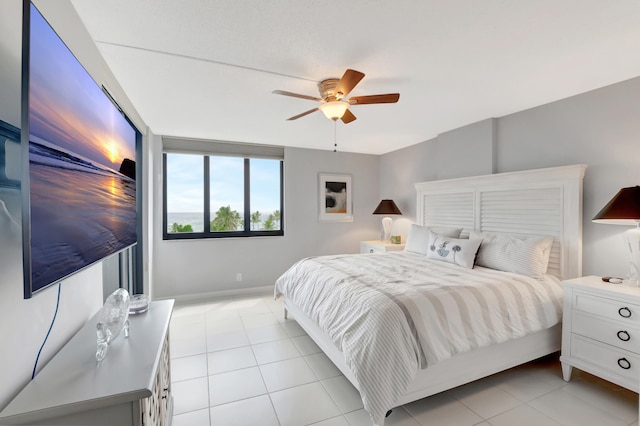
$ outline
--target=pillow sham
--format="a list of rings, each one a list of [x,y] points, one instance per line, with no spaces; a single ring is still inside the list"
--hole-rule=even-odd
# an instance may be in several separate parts
[[[536,278],[547,272],[553,237],[524,237],[500,234],[485,234],[472,231],[470,237],[483,239],[476,260],[476,265],[507,272],[512,272]]]
[[[458,238],[462,230],[461,228],[433,227],[426,227],[415,224],[412,224],[405,244],[405,251],[426,255],[429,247],[429,231],[432,230],[444,236],[452,238]]]
[[[454,238],[449,238],[431,231],[429,233],[429,249],[427,253],[427,258],[446,262],[458,265],[469,269],[473,268],[476,256],[482,240],[477,238],[462,239]]]

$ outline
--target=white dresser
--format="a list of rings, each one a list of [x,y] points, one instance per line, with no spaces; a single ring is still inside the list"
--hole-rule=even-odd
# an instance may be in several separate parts
[[[627,284],[612,284],[603,282],[600,277],[590,276],[564,281],[563,322],[562,349],[561,360],[564,380],[569,382],[573,366],[636,392],[639,390],[640,372],[640,288]]]
[[[373,240],[369,241],[360,241],[360,253],[373,253],[380,252],[401,251],[405,249],[405,244],[393,244],[389,242],[385,242],[378,240]]]
[[[95,360],[97,315],[85,324],[36,376],[9,404],[0,414],[0,424],[63,425],[132,425],[136,426],[171,425],[173,403],[171,393],[169,341],[168,333],[174,300],[151,302],[148,312],[130,316],[130,337],[125,339],[122,333],[111,344],[105,359],[100,364]]]

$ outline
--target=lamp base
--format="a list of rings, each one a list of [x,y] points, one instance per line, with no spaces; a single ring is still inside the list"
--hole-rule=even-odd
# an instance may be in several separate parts
[[[390,236],[392,223],[393,221],[391,217],[383,217],[381,223],[382,221],[382,229],[381,240],[384,242],[390,242]]]
[[[636,284],[640,283],[640,223],[638,227],[628,230],[623,233],[624,239],[630,253],[629,272],[628,279]]]

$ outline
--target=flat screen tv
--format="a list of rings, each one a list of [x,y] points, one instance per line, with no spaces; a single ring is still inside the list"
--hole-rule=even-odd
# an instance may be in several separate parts
[[[22,127],[21,132],[22,158],[24,298],[28,298],[55,283],[109,256],[137,244],[136,153],[142,136],[107,94],[93,79],[30,0],[24,0],[23,17]]]

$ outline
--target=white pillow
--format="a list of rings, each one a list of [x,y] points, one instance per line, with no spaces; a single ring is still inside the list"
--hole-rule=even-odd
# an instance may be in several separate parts
[[[462,230],[461,228],[431,227],[424,227],[416,224],[412,224],[405,244],[405,251],[426,255],[428,250],[429,242],[429,230],[432,230],[444,236],[454,238],[458,238]]]
[[[461,239],[449,238],[431,231],[429,233],[429,249],[427,253],[427,258],[455,264],[469,269],[473,268],[475,259],[482,240],[477,238]]]
[[[553,237],[526,237],[498,234],[484,234],[473,231],[469,234],[471,238],[482,238],[482,243],[476,261],[476,265],[508,272],[512,272],[533,277],[538,277],[547,271],[550,253],[553,242]]]

